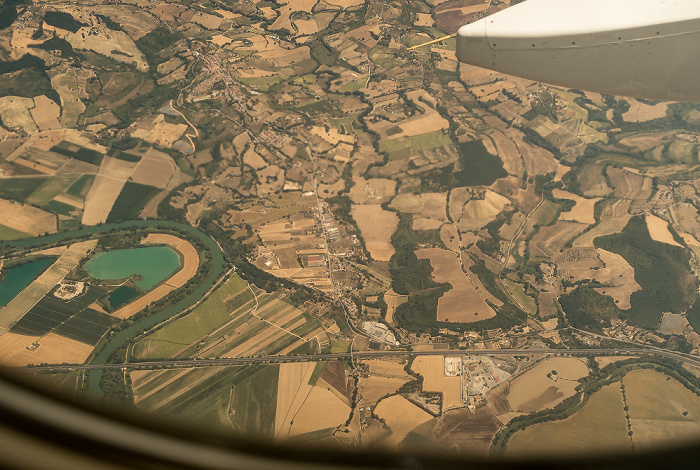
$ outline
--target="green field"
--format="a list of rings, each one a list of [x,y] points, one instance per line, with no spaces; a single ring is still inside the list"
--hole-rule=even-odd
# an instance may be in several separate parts
[[[281,82],[281,78],[277,75],[266,77],[246,78],[238,77],[237,80],[244,84],[249,85],[254,85],[258,87],[263,92],[268,90],[272,86],[276,84]]]
[[[231,418],[237,430],[246,435],[261,435],[272,437],[274,430],[279,372],[279,365],[269,365],[241,383],[235,386],[233,393],[232,410]]]
[[[39,206],[43,206],[74,184],[80,177],[79,175],[71,174],[65,175],[56,175],[52,177],[30,195],[26,200],[27,203]]]
[[[461,171],[455,173],[455,186],[491,185],[498,179],[508,175],[504,168],[500,158],[489,153],[480,139],[475,141],[463,143],[458,146],[460,157],[459,159]]]
[[[525,293],[524,286],[521,284],[513,282],[505,278],[503,281],[508,288],[510,292],[513,296],[520,304],[526,311],[529,314],[533,315],[537,313],[537,305],[535,300],[530,296]]]
[[[42,208],[60,215],[69,216],[71,215],[71,212],[76,211],[75,207],[71,205],[57,201],[52,200],[42,206]]]
[[[107,218],[107,222],[135,219],[150,199],[162,190],[152,186],[144,185],[128,181],[124,186],[121,192],[117,198]]]
[[[3,241],[15,240],[30,237],[31,235],[0,224],[0,240]]]
[[[86,174],[83,175],[77,180],[66,190],[67,194],[77,197],[84,197],[92,184],[94,180],[95,176]]]
[[[380,151],[394,153],[406,149],[416,152],[423,150],[452,145],[453,143],[449,136],[442,133],[442,131],[436,131],[411,137],[403,137],[391,140],[384,140],[380,142]]]
[[[358,91],[366,85],[367,79],[362,78],[358,80],[347,83],[341,86],[338,91],[343,93],[346,92],[354,92]]]
[[[187,370],[153,371],[143,379],[134,382],[134,392],[137,407],[146,411],[184,418],[200,424],[224,426],[229,429],[233,428],[247,435],[260,433],[271,437],[274,427],[279,365],[263,365],[261,366],[239,366],[220,368],[205,367]]]
[[[248,290],[244,290],[247,283],[235,274],[209,296],[207,300],[190,313],[172,322],[141,340],[138,344],[145,345],[150,342],[148,358],[166,358],[219,328],[232,319],[231,313],[236,309],[229,309],[226,302],[226,298],[230,302],[240,303],[239,307],[252,298]]]
[[[48,180],[48,178],[42,177],[16,177],[14,178],[3,179],[0,185],[0,197],[7,199],[14,199],[23,202],[35,191]]]
[[[79,387],[82,380],[83,372],[81,371],[72,371],[70,372],[64,372],[41,375],[39,379],[44,379],[50,387],[59,389],[70,394],[80,391]]]

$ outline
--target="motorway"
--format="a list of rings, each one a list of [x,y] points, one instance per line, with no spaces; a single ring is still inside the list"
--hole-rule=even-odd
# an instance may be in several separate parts
[[[611,349],[509,349],[487,350],[447,350],[413,351],[398,350],[388,351],[371,351],[347,353],[247,357],[210,359],[184,359],[138,362],[132,362],[124,364],[50,365],[21,367],[13,369],[28,372],[50,373],[85,370],[120,369],[185,368],[192,367],[217,366],[229,366],[272,363],[320,361],[351,359],[365,359],[386,357],[443,355],[448,356],[523,356],[543,354],[548,355],[621,355],[625,356],[654,355],[682,361],[700,367],[700,358],[676,352],[655,349],[633,348],[625,348]]]

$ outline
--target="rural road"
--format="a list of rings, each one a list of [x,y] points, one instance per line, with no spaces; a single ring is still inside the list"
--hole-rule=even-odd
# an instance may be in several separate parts
[[[226,358],[212,359],[190,359],[135,362],[123,364],[55,365],[19,367],[13,369],[18,370],[40,372],[61,372],[83,370],[110,369],[139,369],[242,365],[268,363],[301,362],[348,359],[352,358],[350,353],[330,353],[321,354]],[[497,355],[505,356],[542,354],[555,355],[654,355],[682,361],[700,367],[700,358],[695,358],[682,354],[670,351],[639,348],[625,348],[611,349],[522,349],[476,350],[452,350],[406,351],[402,350],[353,352],[352,357],[356,359],[364,359],[401,356],[422,356],[435,355],[466,356]]]

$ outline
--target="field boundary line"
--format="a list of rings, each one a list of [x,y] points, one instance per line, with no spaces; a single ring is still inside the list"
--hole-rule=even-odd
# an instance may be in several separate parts
[[[251,313],[252,315],[260,320],[289,334],[298,338],[303,341],[303,338],[296,334],[290,331],[267,320],[262,318],[256,314],[259,305],[257,297],[255,293],[250,286],[249,282],[247,287],[252,294],[256,303],[256,304]]]

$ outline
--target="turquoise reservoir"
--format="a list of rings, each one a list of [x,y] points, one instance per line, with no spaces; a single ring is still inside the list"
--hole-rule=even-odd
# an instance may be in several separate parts
[[[180,260],[178,255],[168,247],[147,247],[125,250],[116,250],[98,254],[84,265],[92,277],[102,280],[119,280],[134,275],[138,275],[142,278],[134,283],[142,290],[148,291],[170,275],[180,267]]]
[[[0,284],[0,307],[5,306],[43,272],[46,268],[52,264],[55,260],[50,258],[46,258],[11,268],[5,272],[4,280]]]

